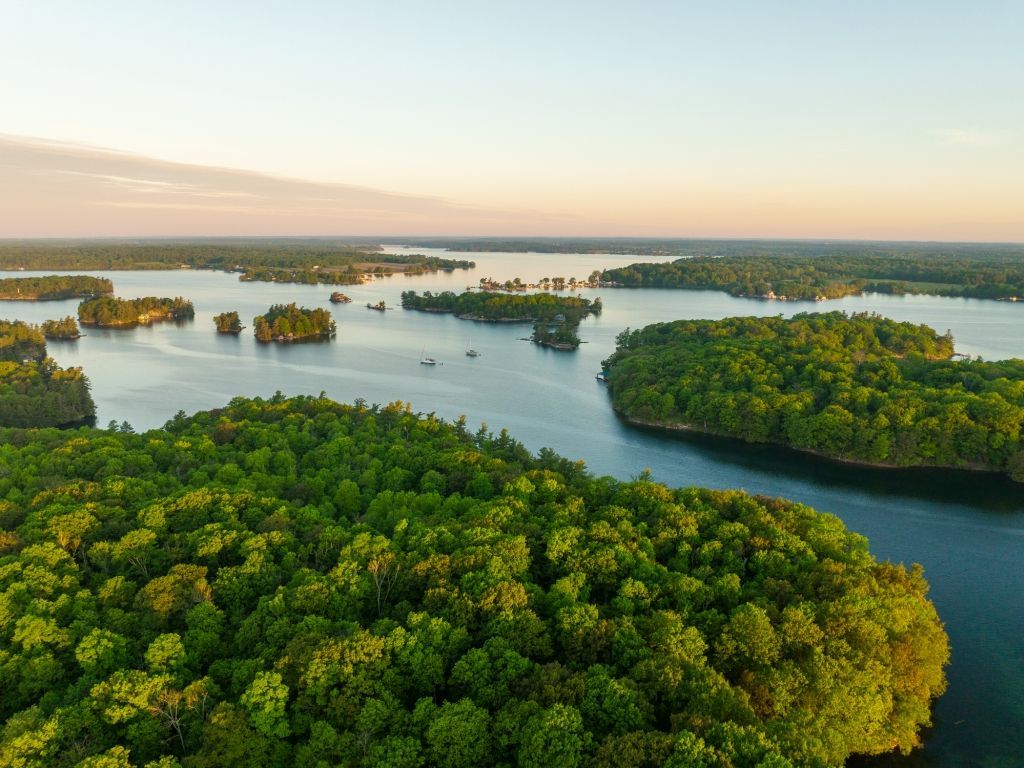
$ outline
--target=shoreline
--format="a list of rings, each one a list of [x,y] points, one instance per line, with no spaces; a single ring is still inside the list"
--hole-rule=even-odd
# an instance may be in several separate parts
[[[976,474],[990,474],[1006,478],[1013,482],[1022,483],[1013,479],[1008,472],[981,466],[932,464],[897,464],[886,462],[873,462],[865,460],[838,456],[775,441],[748,441],[742,437],[681,423],[668,424],[640,419],[630,416],[613,406],[613,410],[618,417],[629,425],[670,433],[683,432],[731,440],[748,445],[775,446],[798,453],[810,455],[826,461],[872,469],[892,471],[907,470],[948,470],[968,472]]]

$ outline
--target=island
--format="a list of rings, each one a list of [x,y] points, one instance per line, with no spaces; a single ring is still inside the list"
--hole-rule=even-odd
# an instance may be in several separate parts
[[[780,300],[812,300],[821,301],[870,292],[893,294],[921,294],[1015,301],[1024,298],[1024,248],[1015,252],[996,247],[990,250],[968,247],[947,246],[943,248],[873,247],[867,244],[800,246],[784,244],[765,244],[760,250],[751,248],[719,255],[692,255],[671,262],[641,263],[603,271],[601,282],[616,287],[651,288],[716,289],[740,297]]]
[[[121,429],[0,433],[0,497],[5,595],[0,649],[6,683],[0,753],[12,765],[167,766],[441,766],[786,768],[843,765],[849,756],[911,751],[930,722],[932,701],[944,691],[949,645],[920,567],[875,560],[864,538],[847,530],[839,519],[796,503],[730,491],[670,488],[642,476],[626,482],[597,476],[548,450],[535,457],[514,439],[416,414],[404,403],[370,407],[279,395],[267,400],[236,398],[217,410],[176,417],[141,436]]]
[[[348,296],[341,292],[335,291],[330,294],[329,301],[335,304],[342,304],[351,303],[352,299]]]
[[[532,322],[535,326],[530,341],[559,350],[574,350],[581,344],[576,331],[582,319],[591,314],[599,314],[602,309],[601,298],[587,299],[581,297],[559,296],[546,293],[503,293],[488,291],[468,291],[458,294],[451,292],[438,293],[406,291],[400,295],[403,309],[441,313],[454,313],[459,319],[496,323]]]
[[[39,277],[18,277],[0,278],[0,300],[48,301],[75,298],[89,298],[113,293],[113,285],[109,279],[80,275],[48,275]]]
[[[229,334],[240,334],[244,327],[241,322],[237,311],[230,311],[216,315],[213,319],[218,333]]]
[[[78,324],[75,318],[71,316],[66,317],[58,320],[47,320],[42,323],[40,327],[44,337],[48,340],[78,340],[82,335]]]
[[[49,427],[69,427],[91,424],[95,417],[95,406],[90,394],[89,382],[80,368],[61,368],[47,354],[45,338],[40,327],[19,321],[0,320],[0,427],[32,428]],[[0,435],[0,451],[11,438]],[[5,502],[0,494],[0,512],[4,507]],[[7,465],[0,459],[0,465]]]
[[[371,310],[383,312],[387,311],[388,309],[384,300],[381,300],[374,304],[369,302],[366,304],[366,308]]]
[[[78,309],[78,319],[81,324],[106,328],[129,328],[154,322],[169,320],[184,320],[194,318],[194,308],[192,302],[181,297],[171,298],[146,297],[135,299],[123,299],[112,297],[102,297],[81,302]]]
[[[800,314],[790,319],[741,317],[714,321],[688,320],[657,324],[620,334],[616,351],[604,364],[614,409],[631,423],[673,429],[693,430],[741,438],[750,442],[779,444],[841,460],[887,467],[945,467],[1006,473],[1015,480],[1024,481],[1024,360],[989,361],[955,358],[952,337],[925,326],[898,322],[877,315],[833,313]]]
[[[276,342],[284,343],[328,340],[336,334],[336,325],[330,312],[324,309],[308,309],[291,303],[272,305],[267,313],[254,317],[254,332],[256,340],[263,343]]]

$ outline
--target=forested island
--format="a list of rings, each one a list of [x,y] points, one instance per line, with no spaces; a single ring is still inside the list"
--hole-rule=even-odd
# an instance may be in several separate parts
[[[112,297],[101,297],[95,299],[84,301],[78,306],[78,320],[84,325],[91,325],[101,327],[124,328],[165,320],[184,320],[194,318],[194,308],[192,302],[182,297],[169,298],[147,297],[135,299],[123,299]]]
[[[0,320],[0,427],[47,427],[77,425],[90,422],[95,417],[95,407],[89,391],[89,383],[80,368],[61,368],[46,355],[46,344],[42,330],[36,326],[17,321]]]
[[[40,329],[47,340],[77,340],[82,335],[78,324],[74,317],[68,316],[58,320],[46,320],[41,324]]]
[[[89,298],[113,293],[113,284],[109,279],[78,275],[48,275],[39,277],[18,277],[0,278],[0,300],[30,300],[35,301],[58,300],[73,298]]]
[[[213,319],[218,333],[233,334],[238,334],[243,330],[243,326],[241,322],[237,311],[230,311],[216,315]]]
[[[874,561],[863,538],[846,531],[838,519],[798,504],[731,492],[671,489],[642,477],[628,483],[589,476],[581,465],[544,450],[535,458],[511,438],[411,414],[406,406],[342,406],[322,398],[235,400],[226,408],[176,419],[153,431],[0,432],[0,590],[0,675],[2,679],[0,751],[8,765],[227,768],[256,766],[437,766],[794,768],[843,765],[848,755],[911,750],[929,721],[931,701],[944,690],[949,647],[920,570]]]
[[[969,252],[940,256],[913,251],[892,253],[825,248],[822,253],[789,254],[776,252],[717,256],[695,256],[664,263],[639,263],[602,272],[602,282],[617,286],[698,289],[720,289],[734,296],[786,300],[824,300],[870,292],[894,294],[916,294],[1008,300],[1024,300],[1024,257],[1009,258],[1001,251],[994,254]]]
[[[460,294],[452,292],[433,293],[428,291],[418,295],[414,290],[401,293],[402,308],[428,312],[454,313],[460,319],[499,323],[510,322],[534,322],[533,342],[558,349],[575,349],[580,343],[576,331],[582,319],[591,314],[599,314],[602,309],[601,298],[589,299],[540,293],[528,294],[466,291]]]
[[[742,438],[750,442],[777,443],[839,459],[883,466],[932,466],[998,471],[1024,482],[1024,360],[991,361],[954,359],[953,339],[922,325],[896,322],[877,315],[833,313],[796,315],[793,319],[740,317],[714,321],[680,321],[658,324],[619,335],[617,352],[605,363],[613,405],[628,420],[647,425],[696,430]]]
[[[343,285],[355,285],[364,283],[376,277],[389,277],[395,274],[410,276],[458,269],[469,269],[475,266],[475,262],[413,255],[409,256],[380,255],[369,261],[353,261],[343,268],[323,268],[317,265],[304,269],[265,267],[250,267],[242,270],[239,280],[287,283]]]
[[[327,340],[336,334],[336,325],[330,312],[324,309],[308,309],[291,303],[272,305],[266,314],[254,317],[254,332],[257,342],[294,342],[320,340]]]

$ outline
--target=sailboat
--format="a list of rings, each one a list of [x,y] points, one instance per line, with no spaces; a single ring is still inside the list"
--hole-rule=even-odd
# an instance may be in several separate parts
[[[425,356],[425,346],[421,353],[420,364],[425,365],[431,365],[429,366],[437,365],[437,362],[434,358]]]
[[[478,357],[481,353],[472,348],[471,343],[471,339],[468,345],[465,354],[469,357]]]

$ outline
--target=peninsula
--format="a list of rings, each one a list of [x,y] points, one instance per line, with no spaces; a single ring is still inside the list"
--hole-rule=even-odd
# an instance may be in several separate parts
[[[95,406],[89,391],[89,383],[81,368],[61,368],[47,354],[45,338],[40,327],[19,321],[0,320],[0,427],[28,428],[74,426],[89,423],[95,418]],[[0,451],[9,438],[0,437]],[[0,493],[0,512],[5,508]]]
[[[625,482],[591,476],[576,463],[548,451],[536,458],[507,434],[493,435],[411,412],[405,404],[346,407],[322,397],[278,397],[266,401],[237,397],[220,409],[176,418],[142,436],[119,430],[0,434],[0,510],[7,596],[0,646],[8,679],[0,752],[20,765],[44,764],[66,744],[80,765],[133,765],[246,766],[688,766],[842,766],[850,755],[912,750],[930,719],[931,703],[944,691],[949,645],[920,569],[880,561],[838,518],[792,502],[727,491],[670,488],[643,478]]]
[[[750,442],[774,443],[846,461],[893,467],[926,466],[996,471],[1024,482],[1024,360],[986,361],[954,358],[953,339],[924,326],[890,320],[875,314],[800,314],[791,319],[742,317],[713,321],[675,321],[621,333],[615,353],[604,363],[614,409],[636,424],[701,431],[741,438]]]
[[[643,263],[603,271],[601,281],[612,286],[639,288],[717,289],[739,297],[781,300],[827,300],[869,292],[893,294],[921,294],[1015,301],[1024,298],[1024,249],[991,248],[945,246],[946,253],[923,247],[873,247],[867,244],[799,246],[780,243],[767,245],[760,250],[749,247],[723,251],[723,244],[714,249],[714,255],[691,255],[671,262]]]
[[[109,279],[78,275],[50,275],[38,277],[16,277],[0,278],[0,300],[44,301],[74,298],[90,298],[109,294],[113,292],[113,285]]]

